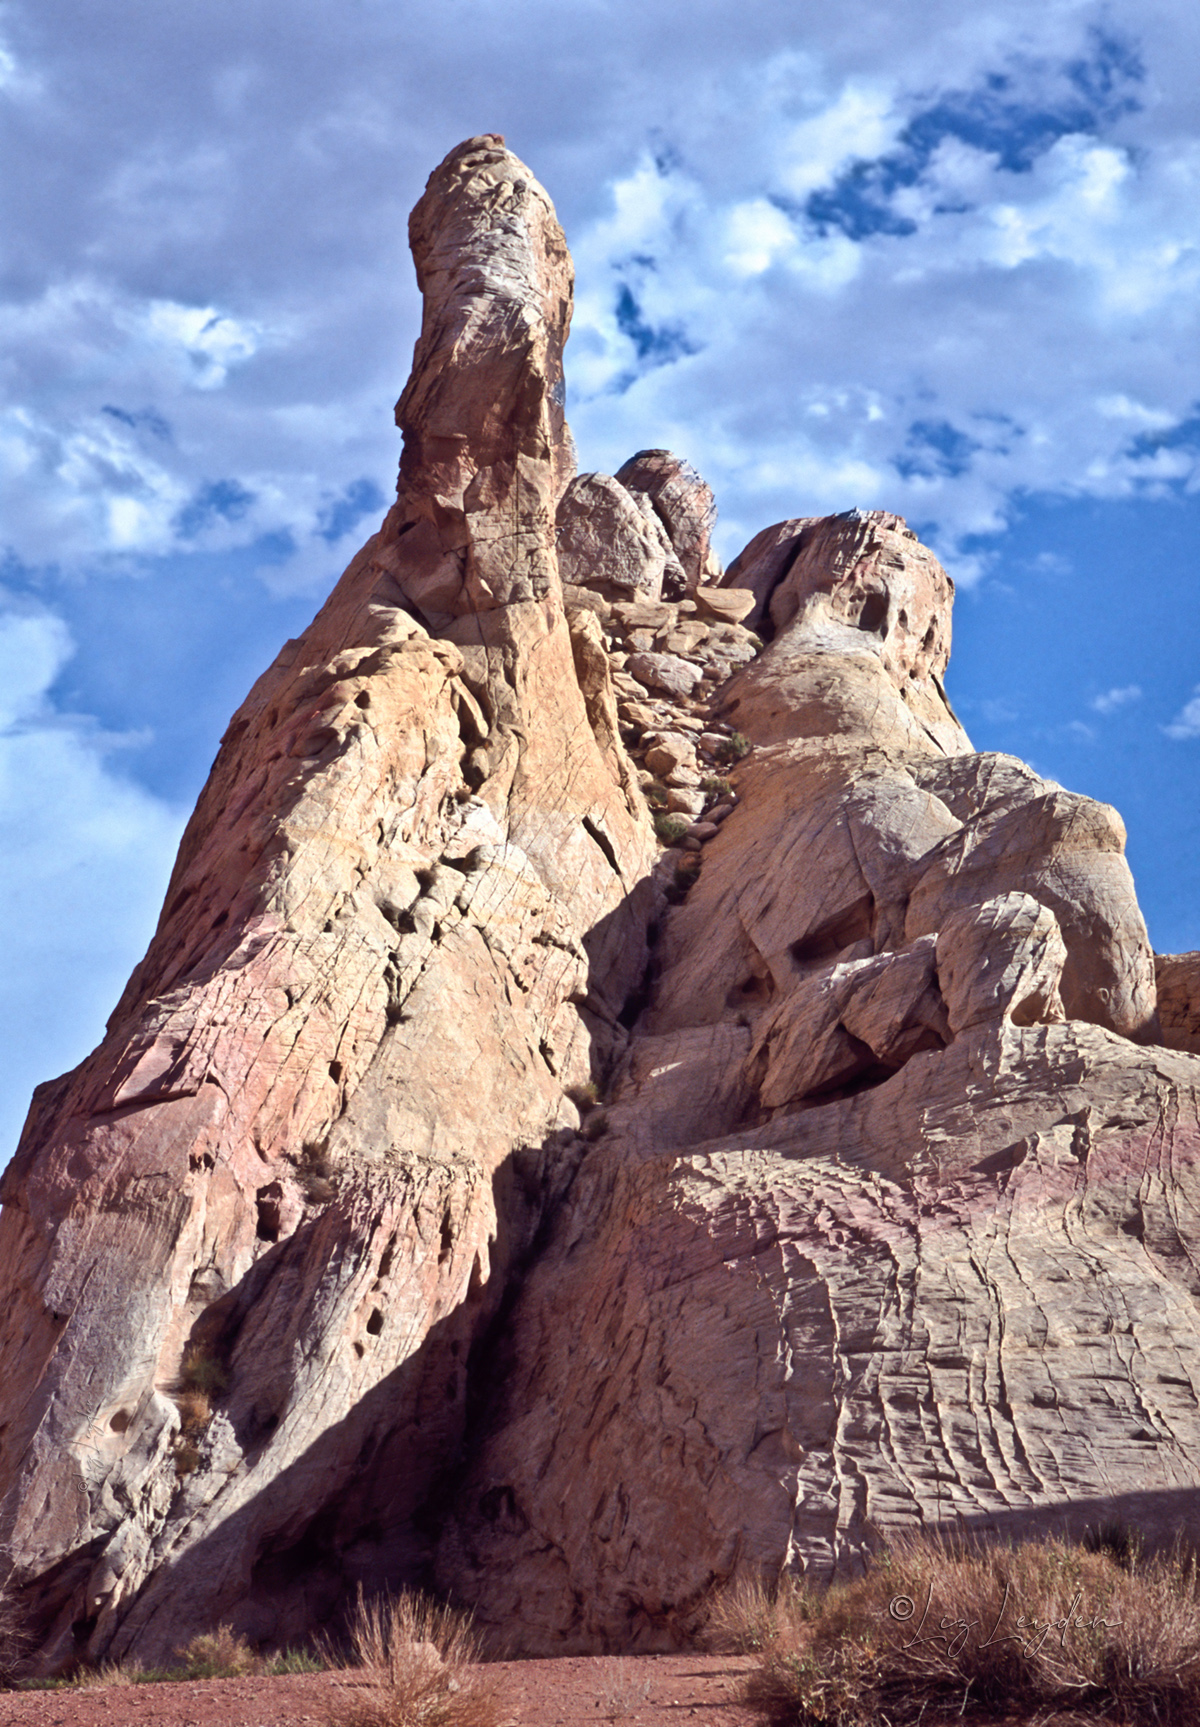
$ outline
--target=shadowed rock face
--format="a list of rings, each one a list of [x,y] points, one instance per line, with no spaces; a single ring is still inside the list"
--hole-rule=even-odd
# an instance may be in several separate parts
[[[79,1652],[156,1658],[222,1619],[256,1641],[283,1643],[335,1618],[348,1590],[434,1578],[534,1651],[664,1646],[694,1629],[714,1580],[846,1566],[888,1531],[951,1520],[1005,1532],[1124,1513],[1155,1533],[1193,1515],[1200,1463],[1197,1373],[1195,955],[1159,962],[1171,1051],[1156,1045],[1155,970],[1113,812],[971,745],[944,697],[953,584],[899,518],[881,511],[791,520],[756,536],[723,580],[710,548],[712,493],[683,460],[660,450],[577,480],[561,403],[572,267],[548,197],[500,138],[467,140],[433,174],[410,225],[425,318],[397,418],[405,437],[396,502],[301,639],[288,643],[235,716],[183,843],[157,933],[92,1057],[36,1095],[0,1216],[0,1542],[47,1668]]]

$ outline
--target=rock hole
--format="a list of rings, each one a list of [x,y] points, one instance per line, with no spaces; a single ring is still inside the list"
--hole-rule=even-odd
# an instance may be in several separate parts
[[[71,1629],[73,1640],[78,1647],[86,1644],[96,1627],[98,1615],[78,1619],[72,1623]]]
[[[384,1279],[390,1274],[394,1261],[394,1253],[396,1242],[396,1237],[394,1234],[389,1241],[381,1258],[377,1274],[379,1279]]]
[[[357,1357],[361,1359],[364,1354],[364,1347],[360,1341],[355,1340],[353,1344],[353,1348]]]
[[[452,1217],[448,1206],[443,1213],[440,1234],[440,1245],[438,1257],[438,1265],[444,1264],[451,1252],[453,1244]]]
[[[857,623],[858,630],[869,632],[876,632],[886,635],[886,622],[889,600],[886,592],[874,591],[866,596]]]
[[[370,696],[368,691],[364,689],[355,697],[355,705],[364,711],[369,708],[371,704]]]
[[[380,1308],[374,1308],[368,1318],[365,1329],[369,1335],[379,1336],[383,1330],[384,1316]]]
[[[774,984],[769,974],[762,975],[752,974],[728,991],[726,1005],[734,1008],[752,1002],[766,1002],[774,995]]]
[[[328,1070],[331,1080],[336,1084],[341,1082],[343,1075],[343,1067],[340,1061],[332,1060],[328,1065]]]
[[[256,1197],[257,1220],[256,1237],[271,1244],[279,1240],[282,1226],[282,1209],[283,1191],[280,1181],[275,1181],[258,1190]]]
[[[119,1434],[127,1431],[131,1422],[131,1413],[126,1410],[117,1410],[110,1418],[109,1426],[112,1431]]]
[[[875,909],[873,895],[867,893],[820,924],[790,945],[789,951],[793,960],[802,965],[828,961],[845,948],[872,935]]]
[[[539,1044],[539,1052],[544,1062],[551,1074],[557,1077],[557,1069],[553,1059],[553,1050],[546,1039],[540,1039]]]

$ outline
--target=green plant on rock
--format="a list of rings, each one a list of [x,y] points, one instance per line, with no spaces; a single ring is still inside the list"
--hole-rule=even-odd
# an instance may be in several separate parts
[[[718,776],[705,776],[701,781],[700,790],[710,797],[722,798],[731,795],[732,787],[728,779]]]
[[[217,1354],[210,1348],[202,1344],[193,1344],[185,1353],[180,1371],[181,1388],[185,1392],[193,1391],[202,1393],[210,1399],[227,1390],[229,1381],[227,1369]]]
[[[665,811],[668,805],[669,795],[666,789],[657,783],[653,783],[643,788],[643,794],[648,805],[652,810]]]
[[[654,819],[654,825],[657,836],[668,846],[684,837],[690,824],[684,818],[671,814],[657,814]]]
[[[740,731],[735,731],[713,748],[712,753],[720,763],[729,764],[743,759],[751,749],[750,741]]]

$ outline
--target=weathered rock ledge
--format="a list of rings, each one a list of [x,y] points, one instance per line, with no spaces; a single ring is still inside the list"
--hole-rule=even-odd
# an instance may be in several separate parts
[[[666,1647],[694,1631],[713,1587],[740,1570],[826,1575],[895,1530],[951,1524],[1006,1534],[1125,1515],[1156,1537],[1196,1523],[1200,1475],[1197,957],[1151,954],[1114,811],[1043,780],[1014,758],[973,751],[945,696],[953,584],[899,518],[882,510],[794,520],[763,530],[723,574],[712,548],[713,494],[683,460],[641,450],[614,475],[578,475],[561,401],[572,265],[547,195],[498,137],[461,144],[434,173],[410,223],[425,318],[397,418],[405,437],[396,502],[303,636],[287,645],[235,716],[185,837],[157,933],[92,1057],[39,1092],[2,1191],[0,1546],[47,1669],[80,1654],[158,1657],[220,1619],[267,1645],[334,1621],[349,1590],[432,1580],[534,1652]]]

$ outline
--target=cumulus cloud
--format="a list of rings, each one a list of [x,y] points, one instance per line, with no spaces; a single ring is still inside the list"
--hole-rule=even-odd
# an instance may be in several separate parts
[[[54,33],[30,0],[11,0],[8,54],[39,89],[7,115],[11,159],[29,200],[11,211],[23,242],[1,355],[0,501],[11,549],[32,564],[160,555],[187,542],[211,487],[235,486],[250,506],[205,517],[206,546],[275,544],[261,567],[306,583],[329,569],[317,521],[322,495],[364,478],[386,493],[398,453],[383,405],[401,382],[416,311],[403,219],[426,171],[459,135],[500,124],[556,196],[578,261],[578,308],[568,360],[571,411],[585,463],[611,467],[644,442],[683,444],[719,492],[726,553],[769,519],[794,512],[887,504],[914,517],[968,583],[983,567],[972,539],[1000,529],[1019,495],[1166,496],[1198,485],[1200,430],[1179,348],[1195,338],[1200,299],[1200,157],[1182,39],[1195,29],[1181,7],[986,5],[970,12],[932,0],[916,32],[901,10],[858,0],[797,30],[784,8],[749,32],[714,0],[693,8],[686,32],[663,0],[610,13],[524,0],[462,33],[446,8],[359,6],[332,26],[316,0],[289,8],[214,0],[206,23],[121,0],[101,21],[83,0],[61,0]],[[66,91],[89,112],[86,150],[65,120]],[[114,100],[133,80],[139,102]]]
[[[104,736],[93,724],[59,713],[49,693],[73,651],[70,635],[61,620],[42,608],[0,609],[0,878],[6,911],[0,930],[0,1035],[5,1051],[6,1084],[0,1098],[0,1162],[14,1146],[33,1086],[79,1061],[103,1033],[104,1019],[149,938],[182,826],[181,813],[148,794],[114,765],[114,751],[128,741]]]

